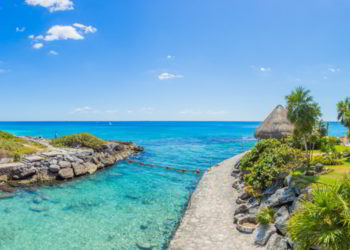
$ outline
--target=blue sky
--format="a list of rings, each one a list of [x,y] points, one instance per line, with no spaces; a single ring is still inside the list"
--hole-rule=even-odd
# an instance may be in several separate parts
[[[311,90],[315,100],[319,102],[326,120],[336,120],[336,103],[350,94],[349,67],[350,37],[349,29],[350,19],[350,2],[333,0],[240,1],[236,0],[146,0],[2,0],[0,4],[0,120],[220,120],[224,121],[261,120],[278,104],[285,104],[284,96],[297,86],[301,85]]]

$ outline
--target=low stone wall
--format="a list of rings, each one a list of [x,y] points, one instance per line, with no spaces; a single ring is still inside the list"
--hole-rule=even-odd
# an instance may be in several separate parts
[[[113,165],[117,162],[125,159],[132,155],[143,151],[143,147],[137,146],[131,143],[125,143],[109,142],[104,150],[97,152],[91,149],[56,148],[44,143],[41,138],[41,143],[48,147],[48,151],[36,153],[22,158],[21,162],[16,162],[0,164],[0,191],[2,186],[25,186],[30,185],[53,184],[85,175],[94,173],[99,170]]]

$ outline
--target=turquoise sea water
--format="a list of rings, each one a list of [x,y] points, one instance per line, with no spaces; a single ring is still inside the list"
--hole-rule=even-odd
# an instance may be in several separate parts
[[[18,191],[16,197],[0,200],[0,249],[31,249],[35,250],[80,249],[165,249],[187,205],[188,198],[194,190],[199,179],[198,175],[131,165],[125,162],[120,162],[116,166],[58,186]],[[253,133],[259,122],[88,122],[0,122],[0,129],[12,132],[18,135],[26,135],[51,137],[80,132],[89,132],[106,139],[115,139],[133,141],[145,147],[145,152],[132,158],[144,162],[190,169],[199,169],[203,172],[209,167],[225,159],[251,148],[255,143]],[[345,129],[337,123],[331,123],[330,133],[337,136],[345,134]]]

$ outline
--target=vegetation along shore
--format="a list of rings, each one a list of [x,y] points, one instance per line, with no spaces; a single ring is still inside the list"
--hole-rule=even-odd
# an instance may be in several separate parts
[[[350,178],[348,174],[350,170],[350,149],[347,139],[328,136],[327,124],[321,120],[321,110],[308,91],[300,87],[286,97],[286,109],[280,104],[256,130],[257,143],[250,151],[219,164],[211,169],[205,174],[191,200],[189,207],[171,244],[169,249],[254,249],[283,250],[291,249],[302,250],[316,249],[331,250],[350,250]],[[350,102],[348,98],[337,105],[339,119],[344,126],[350,127]],[[230,222],[224,221],[231,217]],[[234,231],[230,225],[235,225]]]
[[[118,161],[125,159],[129,156],[143,151],[143,148],[130,142],[114,141],[105,141],[87,133],[68,135],[61,138],[53,139],[30,137],[23,137],[15,136],[9,133],[0,131],[0,190],[5,191],[0,193],[0,197],[4,198],[12,195],[13,186],[22,186],[46,184],[53,184],[85,175],[95,173],[96,171],[115,164]]]

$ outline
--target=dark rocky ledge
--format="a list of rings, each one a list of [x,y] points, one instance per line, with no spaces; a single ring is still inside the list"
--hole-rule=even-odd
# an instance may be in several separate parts
[[[38,142],[48,147],[43,151],[29,155],[23,156],[20,162],[9,162],[4,164],[0,164],[0,190],[7,192],[7,186],[14,186],[52,185],[60,183],[67,180],[94,173],[99,170],[113,165],[118,161],[125,160],[131,155],[143,152],[144,148],[129,142],[122,142],[108,141],[104,149],[98,152],[91,149],[65,148],[61,148],[53,147],[48,139],[29,137],[20,137],[28,140]]]

